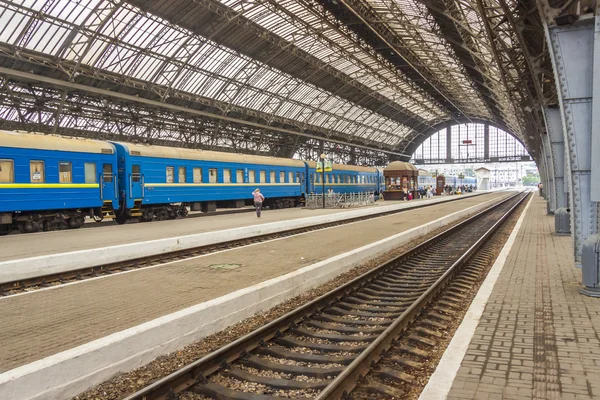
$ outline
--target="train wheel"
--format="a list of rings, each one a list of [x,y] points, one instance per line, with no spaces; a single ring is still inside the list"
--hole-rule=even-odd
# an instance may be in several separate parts
[[[9,234],[11,230],[10,225],[8,224],[4,224],[0,225],[0,236],[4,236]]]
[[[117,215],[115,219],[116,222],[121,225],[126,223],[127,219],[128,218],[124,215]]]
[[[187,217],[188,213],[189,213],[187,208],[184,206],[182,206],[178,211],[178,215],[182,218],[183,218]]]

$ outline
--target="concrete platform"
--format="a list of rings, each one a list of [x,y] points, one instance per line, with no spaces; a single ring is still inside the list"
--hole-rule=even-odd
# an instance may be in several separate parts
[[[147,223],[129,223],[122,225],[111,224],[97,228],[44,232],[30,234],[12,235],[0,238],[0,246],[3,250],[0,254],[0,262],[4,261],[101,248],[126,244],[142,242],[245,227],[269,224],[274,222],[291,221],[304,218],[363,213],[389,206],[411,207],[424,202],[436,203],[442,201],[456,200],[462,196],[442,196],[431,199],[414,200],[409,202],[403,201],[390,201],[378,202],[371,206],[348,209],[321,209],[311,210],[303,208],[296,208],[276,210],[264,210],[261,219],[257,219],[255,213],[245,213],[221,215],[216,215],[208,217],[180,219]],[[464,195],[466,197],[481,194],[477,192]]]
[[[554,236],[554,217],[546,215],[546,202],[536,194],[487,278],[435,372],[421,396],[420,400],[455,399],[559,399],[563,400],[600,398],[600,300],[581,295],[577,290],[581,280],[581,271],[572,265],[572,237]]]
[[[288,210],[284,213],[274,213],[267,217],[258,219],[253,215],[246,214],[243,218],[236,219],[232,216],[217,218],[212,223],[196,228],[197,233],[132,242],[130,236],[122,243],[101,247],[81,248],[85,243],[89,243],[95,233],[84,233],[81,239],[72,236],[76,231],[60,232],[54,237],[54,232],[32,236],[17,243],[0,243],[9,249],[5,253],[22,255],[27,247],[32,248],[31,253],[44,252],[48,254],[36,255],[32,257],[0,260],[0,283],[60,273],[118,262],[220,243],[316,225],[393,211],[406,210],[421,206],[453,201],[458,201],[475,195],[454,196],[407,202],[395,202],[379,203],[373,206],[348,210]],[[76,248],[79,250],[64,252],[52,252],[62,248],[62,240],[70,240],[67,244],[69,248]],[[136,232],[143,231],[144,226],[159,226],[160,222],[156,224],[137,224]],[[189,220],[171,221],[189,227]],[[113,232],[113,240],[117,240],[124,232]],[[222,226],[228,226],[233,224],[240,225],[229,229],[217,229]],[[161,235],[171,231],[161,231]],[[30,239],[36,239],[32,245]],[[150,230],[155,233],[160,231]]]
[[[480,196],[355,223],[158,266],[0,299],[0,365],[0,399],[62,398],[72,395],[106,379],[118,371],[129,370],[214,332],[320,284],[373,257],[478,210],[511,194],[504,192]]]

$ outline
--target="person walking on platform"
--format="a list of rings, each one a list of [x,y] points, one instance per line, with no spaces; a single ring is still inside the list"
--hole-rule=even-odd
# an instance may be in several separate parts
[[[261,216],[261,211],[263,202],[265,198],[264,197],[260,192],[260,189],[257,188],[252,194],[254,199],[254,204],[256,211],[257,217],[260,218]]]

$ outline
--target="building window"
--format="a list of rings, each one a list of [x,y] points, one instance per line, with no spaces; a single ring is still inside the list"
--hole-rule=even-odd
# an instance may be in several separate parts
[[[202,169],[200,168],[193,168],[193,183],[202,183]]]
[[[217,169],[209,169],[209,183],[217,183]]]
[[[174,181],[174,167],[170,166],[169,166],[167,167],[166,168],[166,183],[173,183]]]
[[[70,162],[59,162],[59,182],[62,183],[72,183],[72,166]],[[86,180],[87,178],[87,168],[86,170]]]
[[[44,183],[45,181],[45,173],[44,162],[42,161],[31,161],[30,164],[30,179],[31,183]]]
[[[254,183],[255,181],[255,171],[253,170],[249,170],[248,173],[248,179],[249,183]]]
[[[260,181],[261,183],[265,183],[266,181],[266,171],[262,170],[264,171],[260,171]]]
[[[13,183],[14,181],[14,162],[13,160],[1,159],[0,162],[0,182],[5,183]]]
[[[244,170],[240,169],[239,169],[237,170],[236,171],[236,182],[239,183],[244,183]]]
[[[178,169],[178,182],[181,183],[186,183],[186,167],[181,167],[181,165]]]
[[[231,183],[231,169],[223,169],[223,183]]]

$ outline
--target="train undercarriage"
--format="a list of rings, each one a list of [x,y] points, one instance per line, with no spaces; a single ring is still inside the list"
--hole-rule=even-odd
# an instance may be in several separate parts
[[[45,211],[26,213],[6,213],[0,214],[0,235],[6,235],[12,231],[18,231],[22,233],[49,232],[49,231],[80,228],[85,222],[85,217],[89,215],[93,215],[93,209],[73,209],[71,210]]]
[[[216,202],[207,202],[191,204],[183,203],[144,206],[137,201],[133,209],[112,210],[112,204],[107,203],[104,207],[100,208],[45,211],[22,213],[0,213],[0,236],[6,235],[13,231],[24,233],[44,232],[68,229],[77,229],[84,225],[87,216],[97,222],[101,222],[107,218],[113,219],[119,224],[123,224],[132,219],[136,219],[141,222],[169,220],[184,218],[189,214],[189,210],[209,212],[216,210]],[[303,198],[299,197],[291,198],[270,198],[265,200],[263,207],[270,209],[280,209],[297,207],[303,204]],[[223,202],[222,206],[233,208],[252,205],[250,200],[241,200],[236,202]]]

